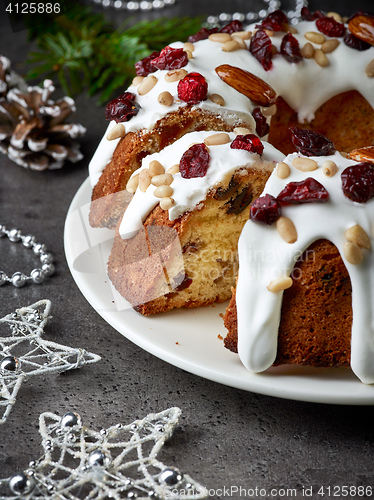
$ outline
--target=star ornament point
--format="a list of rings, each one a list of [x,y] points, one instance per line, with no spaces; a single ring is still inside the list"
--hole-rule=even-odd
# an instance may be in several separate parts
[[[15,404],[17,395],[23,382],[34,376],[54,372],[62,372],[73,369],[79,368],[84,365],[100,361],[100,356],[79,348],[74,348],[43,339],[44,329],[50,318],[51,302],[45,299],[28,306],[20,308],[0,319],[0,327],[3,323],[9,327],[8,334],[0,337],[0,407],[5,407],[4,412],[0,420],[0,424],[4,424],[14,404]]]

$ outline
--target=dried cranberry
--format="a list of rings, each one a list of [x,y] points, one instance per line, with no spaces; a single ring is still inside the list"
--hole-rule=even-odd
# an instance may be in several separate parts
[[[343,194],[354,202],[365,203],[370,199],[374,197],[374,164],[366,162],[365,163],[361,163],[345,168],[341,175]]]
[[[201,74],[196,72],[193,72],[186,75],[178,84],[177,90],[178,92],[178,96],[181,100],[190,104],[195,104],[206,99],[208,90],[208,85],[205,79]]]
[[[272,50],[272,43],[270,38],[267,34],[263,29],[259,29],[253,36],[250,43],[249,50],[254,57],[259,61],[266,71],[270,70],[272,67],[272,59],[273,55]]]
[[[210,34],[212,34],[218,32],[218,28],[214,28],[208,29],[203,27],[195,34],[188,37],[188,41],[191,43],[194,43],[208,38]]]
[[[267,122],[265,117],[261,112],[260,108],[255,108],[252,113],[252,115],[255,121],[256,125],[256,132],[259,137],[262,137],[268,134],[269,130],[269,125]]]
[[[306,21],[314,21],[316,18],[315,14],[310,11],[305,5],[301,10],[301,18]]]
[[[314,131],[307,129],[303,129],[296,127],[289,127],[292,134],[292,141],[298,152],[306,156],[326,156],[334,154],[335,150],[334,144],[328,139],[324,136]]]
[[[130,119],[138,113],[141,108],[139,104],[134,101],[136,97],[133,93],[129,92],[124,92],[122,95],[108,103],[106,107],[105,114],[106,120],[113,120],[117,122],[116,123],[129,121]]]
[[[329,194],[323,185],[313,178],[310,177],[302,181],[288,183],[284,189],[278,194],[277,199],[281,205],[292,204],[298,204],[314,202],[328,202]]]
[[[256,153],[260,155],[263,153],[264,147],[260,139],[256,135],[252,134],[245,135],[237,135],[235,139],[232,142],[230,147],[233,149],[243,149],[247,151],[252,153]]]
[[[207,147],[202,143],[200,144],[194,144],[183,154],[179,164],[179,170],[182,177],[187,179],[199,177],[203,177],[206,175],[209,165],[210,156]]]
[[[220,33],[226,33],[231,34],[235,32],[242,31],[243,31],[243,23],[238,20],[234,20],[232,21],[223,27],[221,28]]]
[[[346,30],[345,24],[337,21],[331,17],[324,17],[316,20],[316,26],[319,31],[324,34],[331,37],[344,37]]]
[[[146,57],[136,63],[135,62],[136,75],[141,76],[146,76],[156,71],[157,69],[156,67],[151,64],[152,60],[159,56],[160,52],[153,52],[153,53]]]
[[[188,57],[186,52],[181,48],[177,48],[175,49],[167,45],[161,52],[158,57],[152,60],[152,65],[161,70],[172,70],[182,68],[188,64]]]
[[[277,221],[281,215],[281,206],[277,199],[271,195],[267,194],[258,198],[252,203],[250,210],[250,214],[249,218],[254,221],[264,223],[270,225]]]
[[[363,51],[368,49],[372,46],[370,44],[360,39],[353,35],[354,34],[348,33],[344,38],[344,43],[349,47],[359,51]]]
[[[274,31],[284,31],[284,24],[288,24],[288,19],[285,13],[281,10],[276,10],[268,15],[267,17],[263,19],[260,26],[265,29],[268,29]]]
[[[280,52],[283,57],[290,63],[299,63],[303,58],[300,50],[299,43],[295,37],[291,33],[287,33],[282,39]]]

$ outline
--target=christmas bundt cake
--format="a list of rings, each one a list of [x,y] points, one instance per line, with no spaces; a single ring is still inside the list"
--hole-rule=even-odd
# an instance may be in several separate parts
[[[145,158],[140,169],[135,172],[128,182],[128,189],[135,193],[118,227],[108,265],[108,274],[113,284],[135,309],[145,315],[164,312],[177,307],[197,307],[229,299],[237,277],[237,242],[242,229],[249,216],[249,205],[253,199],[259,196],[277,161],[285,157],[268,143],[263,142],[254,134],[204,132],[191,132],[161,151]]]
[[[128,180],[146,155],[159,151],[186,133],[196,130],[232,131],[236,126],[244,126],[261,137],[269,136],[269,142],[286,154],[293,151],[288,132],[289,125],[312,128],[329,137],[340,152],[373,144],[374,116],[374,53],[373,16],[359,11],[346,24],[335,14],[326,17],[320,10],[312,14],[304,8],[304,19],[296,27],[288,24],[286,16],[279,10],[268,15],[261,23],[245,29],[236,20],[218,31],[203,29],[186,43],[176,42],[136,64],[138,75],[128,90],[108,105],[106,115],[110,122],[107,132],[90,164],[90,175],[93,188],[90,222],[93,227],[115,227],[130,198],[125,189]],[[267,123],[271,119],[269,132]]]
[[[278,165],[266,184],[263,195],[252,203],[249,221],[245,225],[239,240],[239,272],[237,286],[224,317],[228,332],[225,342],[227,348],[238,353],[244,365],[252,372],[262,372],[274,364],[297,364],[326,367],[331,366],[351,366],[355,374],[365,383],[374,383],[374,313],[373,304],[374,282],[374,256],[372,247],[374,235],[374,147],[361,148],[352,152],[348,158],[335,151],[332,145],[319,138],[319,143],[313,145],[314,137],[299,129],[293,131],[295,143],[299,145],[299,153],[290,154]]]

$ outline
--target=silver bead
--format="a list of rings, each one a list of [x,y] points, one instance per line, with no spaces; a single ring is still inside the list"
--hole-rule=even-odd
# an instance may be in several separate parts
[[[21,234],[19,230],[17,229],[11,229],[8,233],[8,237],[11,242],[16,242],[20,241],[21,237]]]
[[[241,21],[241,22],[245,20],[245,17],[243,13],[242,13],[237,12],[233,14],[232,19],[235,20]]]
[[[35,237],[31,235],[27,235],[22,238],[22,244],[27,248],[32,248],[35,243]]]
[[[42,269],[43,273],[47,276],[51,276],[54,272],[55,270],[55,266],[51,263],[45,263],[42,265]]]
[[[34,480],[26,473],[22,473],[14,475],[10,478],[9,483],[9,487],[12,492],[18,496],[23,496],[31,493],[34,488],[35,484]]]
[[[168,486],[173,486],[179,483],[183,479],[183,475],[179,470],[175,468],[170,467],[165,469],[161,472],[161,473],[159,477],[159,482]]]
[[[26,283],[26,277],[23,273],[19,272],[15,272],[12,276],[11,278],[11,282],[15,287],[19,288],[25,285]]]
[[[114,5],[113,3],[114,7],[114,8],[119,9],[121,9],[123,6],[123,4],[121,0],[115,0]]]
[[[37,255],[41,255],[42,253],[46,253],[47,249],[45,244],[40,243],[36,243],[33,248],[33,252]]]
[[[7,281],[7,275],[2,271],[0,271],[0,286],[4,285]]]
[[[43,282],[45,278],[45,275],[42,269],[36,268],[31,271],[30,276],[32,280],[35,284],[39,284]]]
[[[60,422],[60,426],[62,429],[71,431],[72,430],[77,430],[81,428],[82,426],[82,420],[79,414],[75,412],[68,412],[62,417]]]
[[[164,6],[164,1],[162,0],[153,0],[152,4],[152,8],[155,9],[162,9]]]
[[[135,1],[131,1],[127,3],[127,9],[130,11],[134,11],[139,10],[139,2]]]
[[[8,356],[3,358],[0,364],[0,373],[3,375],[8,375],[11,373],[16,373],[20,368],[20,364],[19,360],[15,357],[11,356]]]
[[[226,22],[231,21],[231,15],[227,13],[221,13],[219,16],[219,20],[222,22]]]
[[[140,9],[144,11],[151,10],[152,8],[152,3],[149,1],[144,0],[140,2]]]
[[[0,238],[4,237],[6,234],[6,226],[2,224],[0,224]]]
[[[88,459],[88,463],[90,466],[101,467],[106,467],[110,464],[111,460],[111,458],[108,452],[99,449],[94,451],[89,455]]]

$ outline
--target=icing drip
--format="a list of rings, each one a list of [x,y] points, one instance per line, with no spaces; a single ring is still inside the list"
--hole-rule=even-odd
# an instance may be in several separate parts
[[[374,57],[374,47],[361,52],[347,47],[341,38],[338,48],[327,55],[329,62],[328,67],[321,67],[313,59],[303,59],[299,64],[291,64],[278,54],[273,59],[273,68],[266,72],[261,65],[252,55],[247,48],[228,52],[222,51],[222,44],[208,39],[194,43],[193,57],[183,69],[189,72],[197,72],[203,75],[208,83],[208,99],[196,105],[196,106],[219,115],[229,123],[244,119],[255,126],[251,113],[254,107],[248,98],[223,82],[216,74],[215,67],[226,63],[244,69],[262,78],[298,112],[299,122],[309,121],[313,119],[315,111],[330,98],[342,92],[357,89],[374,108],[374,80],[365,75],[365,69]],[[184,105],[178,98],[177,91],[178,82],[165,82],[166,70],[159,70],[152,74],[158,81],[151,90],[144,95],[138,95],[138,86],[130,86],[129,91],[136,95],[136,102],[140,104],[141,108],[138,114],[125,123],[126,131],[137,131],[144,128],[151,129],[160,118]],[[118,140],[109,141],[104,137],[99,146],[99,150],[94,156],[89,166],[91,182],[94,186],[110,159]],[[297,26],[298,33],[294,34],[301,47],[308,41],[303,34],[311,31],[318,32],[315,22],[302,21]],[[171,107],[158,103],[158,96],[167,90],[175,99]],[[279,51],[284,32],[275,32],[271,39]],[[225,103],[221,106],[212,102],[209,98],[213,93],[224,97]],[[182,49],[184,43],[176,42],[169,46]],[[311,43],[316,48],[320,48],[319,44]],[[248,48],[250,43],[248,39],[245,43]],[[253,31],[255,25],[247,27]]]
[[[242,150],[229,148],[231,141],[236,137],[234,133],[230,133],[230,143],[209,146],[210,163],[206,176],[187,179],[182,177],[180,173],[174,174],[171,186],[175,203],[168,211],[170,220],[175,220],[186,212],[192,210],[205,199],[210,189],[217,186],[225,179],[237,170],[259,164],[259,168],[273,169],[275,162],[283,160],[283,155],[268,143],[263,142],[264,151],[262,156]],[[138,188],[126,210],[120,226],[120,234],[125,239],[131,238],[141,227],[147,216],[160,200],[154,196],[155,186],[151,184],[144,193]],[[133,176],[149,167],[150,163],[155,160],[161,163],[166,170],[179,163],[182,155],[189,148],[192,143],[202,143],[206,137],[213,136],[215,132],[205,132],[193,132],[186,135],[160,152],[150,155],[143,159],[141,168],[134,172]]]
[[[246,223],[239,241],[239,260],[240,266],[237,290],[238,334],[238,352],[243,363],[251,372],[261,372],[270,367],[276,358],[277,346],[277,337],[280,318],[283,292],[273,293],[267,289],[269,283],[279,277],[290,275],[297,260],[308,247],[315,241],[322,238],[330,240],[338,249],[350,276],[352,287],[352,300],[353,316],[351,350],[351,368],[363,383],[374,383],[374,249],[363,250],[363,261],[355,265],[348,262],[344,254],[345,231],[358,223],[369,236],[373,247],[374,227],[374,198],[363,204],[353,202],[344,196],[341,185],[341,172],[347,167],[358,163],[343,157],[337,152],[333,156],[321,157],[308,157],[317,162],[318,168],[311,172],[303,172],[295,168],[291,163],[297,154],[289,155],[283,162],[289,165],[291,173],[286,179],[280,179],[275,170],[265,186],[264,192],[276,197],[289,182],[300,181],[312,176],[325,187],[329,194],[329,200],[325,203],[313,203],[298,205],[289,205],[282,207],[282,215],[291,219],[296,227],[298,237],[296,242],[292,244],[286,243],[277,232],[275,225],[268,226],[250,221]],[[326,160],[332,160],[338,167],[337,173],[331,177],[324,176],[322,166]]]

